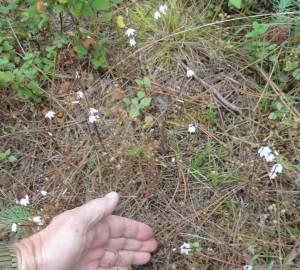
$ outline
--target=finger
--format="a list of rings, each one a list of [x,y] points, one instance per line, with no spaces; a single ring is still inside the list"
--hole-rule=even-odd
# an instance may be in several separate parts
[[[130,238],[142,241],[148,240],[152,238],[153,236],[153,230],[147,225],[143,223],[138,222],[134,220],[122,217],[110,215],[105,220],[109,225],[110,228],[111,238]]]
[[[89,228],[93,227],[94,226],[98,223],[104,218],[111,214],[114,210],[118,202],[119,198],[118,194],[114,192],[108,193],[105,197],[93,200],[87,203],[80,207],[71,210],[75,216]]]
[[[146,252],[150,252],[154,251],[157,247],[157,241],[154,239],[147,240],[145,241],[141,241],[133,239],[125,238],[118,238],[116,239],[110,239],[107,246],[107,250],[114,251],[118,251],[122,250],[133,251]]]
[[[151,257],[150,253],[144,252],[123,251],[115,252],[106,251],[100,261],[100,267],[109,268],[115,266],[124,266],[137,265],[141,265],[145,264],[149,261]]]

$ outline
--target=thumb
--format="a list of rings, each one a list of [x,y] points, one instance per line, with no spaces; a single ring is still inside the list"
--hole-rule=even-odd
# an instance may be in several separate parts
[[[94,226],[98,223],[104,218],[110,215],[114,210],[119,200],[119,195],[115,192],[111,192],[104,197],[98,199],[92,200],[80,207],[71,210],[77,217],[80,221],[84,223],[88,228],[89,229]]]

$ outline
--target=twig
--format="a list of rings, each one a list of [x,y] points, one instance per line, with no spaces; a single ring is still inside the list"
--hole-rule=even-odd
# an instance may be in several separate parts
[[[16,40],[23,54],[24,55],[25,55],[25,51],[22,46],[16,34],[15,33],[15,32],[11,24],[10,20],[7,20],[7,21],[12,32],[14,37],[15,37]]]
[[[224,98],[220,93],[215,87],[216,86],[212,86],[200,78],[195,74],[194,76],[196,80],[200,82],[207,90],[211,90],[217,99],[226,107],[230,109],[230,110],[235,112],[239,114],[242,114],[242,110],[237,106],[233,104]]]

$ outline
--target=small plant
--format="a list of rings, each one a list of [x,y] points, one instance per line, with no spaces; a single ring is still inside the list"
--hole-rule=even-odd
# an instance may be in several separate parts
[[[229,0],[228,3],[229,7],[233,7],[239,9],[245,8],[249,8],[253,5],[254,1],[252,0]]]
[[[141,90],[139,90],[134,98],[125,98],[124,100],[125,104],[129,107],[129,116],[134,119],[138,118],[140,115],[140,111],[150,106],[152,101],[151,97],[147,97],[145,91]],[[148,76],[143,78],[145,79],[141,80],[137,80],[135,81],[139,87],[151,88],[151,82]]]
[[[2,210],[0,213],[0,221],[5,224],[8,225],[10,225],[14,223],[28,223],[28,221],[30,221],[34,215],[34,213],[31,209],[19,206],[15,206],[10,208]]]
[[[191,248],[192,252],[200,252],[204,249],[203,248],[199,242],[197,241],[193,241],[195,242],[189,243],[191,244]]]
[[[11,164],[16,162],[17,160],[17,158],[13,155],[11,155],[11,150],[9,149],[4,152],[0,152],[0,161],[2,161],[2,162]]]
[[[275,100],[271,103],[271,107],[274,111],[269,114],[268,119],[271,120],[277,121],[284,125],[292,125],[294,124],[294,120],[293,117],[290,112],[280,101],[276,100]]]

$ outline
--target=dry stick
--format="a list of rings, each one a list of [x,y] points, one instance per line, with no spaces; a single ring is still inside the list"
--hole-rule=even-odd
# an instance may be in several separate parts
[[[215,96],[224,106],[232,111],[233,111],[241,115],[242,115],[242,110],[237,106],[225,99],[216,88],[215,86],[212,86],[200,78],[196,75],[194,75],[196,80],[198,80],[207,90],[211,90]]]
[[[7,21],[12,32],[14,37],[15,37],[16,40],[23,54],[24,55],[25,55],[25,51],[22,46],[16,34],[15,33],[14,29],[13,28],[9,19]]]

